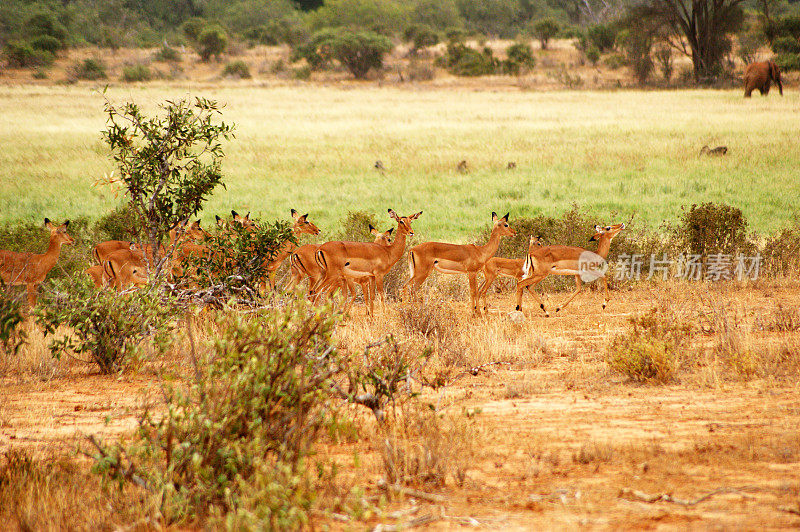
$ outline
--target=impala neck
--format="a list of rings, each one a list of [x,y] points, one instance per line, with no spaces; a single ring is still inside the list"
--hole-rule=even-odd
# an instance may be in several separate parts
[[[52,235],[49,242],[48,248],[46,252],[43,256],[42,264],[49,270],[57,261],[59,257],[63,241],[59,239],[57,235]]]
[[[611,241],[614,236],[610,236],[606,233],[601,236],[598,240],[597,252],[596,253],[605,259],[609,253]]]
[[[477,246],[480,251],[483,261],[484,262],[488,261],[488,259],[494,256],[498,249],[500,244],[501,236],[499,233],[499,227],[493,228],[493,230],[488,241],[485,245],[481,246]]]
[[[394,241],[388,245],[388,249],[391,262],[393,263],[397,262],[401,258],[405,248],[407,234],[404,227],[402,227],[399,222],[397,227],[398,234]]]

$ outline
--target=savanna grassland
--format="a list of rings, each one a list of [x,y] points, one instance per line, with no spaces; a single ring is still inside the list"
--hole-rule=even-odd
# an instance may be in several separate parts
[[[511,212],[512,218],[537,214],[557,215],[576,203],[602,220],[632,217],[651,228],[680,217],[680,207],[707,201],[728,203],[742,209],[753,230],[769,234],[783,227],[795,211],[800,185],[794,174],[799,162],[795,147],[799,96],[789,89],[785,97],[743,99],[739,90],[597,91],[456,90],[426,87],[403,88],[360,85],[313,86],[276,83],[265,86],[221,83],[109,88],[104,96],[101,86],[5,86],[0,92],[0,223],[81,216],[95,218],[113,208],[119,201],[113,190],[91,185],[114,170],[99,133],[104,127],[104,97],[115,103],[132,99],[150,110],[161,100],[201,94],[224,103],[224,121],[236,123],[237,139],[229,143],[224,168],[227,190],[218,190],[208,203],[203,219],[235,209],[270,219],[286,217],[289,207],[311,213],[326,234],[349,210],[426,212],[417,229],[424,237],[465,241],[488,224],[490,211]],[[728,145],[728,156],[716,159],[697,156],[701,146]],[[455,165],[465,159],[470,171],[459,174]],[[385,163],[385,173],[372,168],[377,159]],[[505,170],[510,161],[518,163],[515,171]]]
[[[382,384],[397,367],[404,368],[380,419],[364,406],[326,394],[323,409],[331,413],[298,467],[306,476],[279,483],[267,474],[238,495],[238,510],[226,514],[221,503],[178,518],[162,497],[130,480],[153,464],[144,459],[118,485],[94,473],[115,461],[98,455],[87,435],[111,442],[133,441],[144,412],[164,414],[174,386],[187,389],[195,376],[219,357],[224,325],[257,323],[263,315],[236,306],[191,308],[173,324],[170,347],[162,354],[146,341],[120,374],[103,375],[81,354],[53,358],[41,329],[33,319],[23,325],[28,341],[15,353],[0,351],[0,521],[15,529],[77,529],[246,528],[249,523],[273,523],[273,527],[393,530],[426,526],[432,529],[739,529],[790,528],[800,526],[800,314],[796,261],[770,270],[757,279],[716,281],[646,280],[611,280],[611,303],[602,311],[602,292],[587,287],[565,310],[547,319],[526,294],[524,314],[514,313],[509,280],[489,292],[488,311],[476,318],[469,310],[465,278],[432,274],[420,303],[394,298],[407,274],[400,263],[390,281],[388,304],[370,318],[360,300],[333,325],[329,343],[348,365],[334,380],[342,386],[357,371]],[[291,207],[310,214],[325,239],[337,230],[348,211],[367,210],[383,219],[389,206],[402,215],[425,212],[413,225],[417,241],[480,239],[492,210],[516,218],[541,214],[557,218],[577,204],[601,223],[631,220],[658,233],[662,221],[679,222],[682,207],[707,201],[739,207],[759,235],[774,235],[792,221],[800,191],[796,137],[800,99],[795,91],[744,101],[740,91],[530,91],[511,88],[380,87],[375,84],[220,83],[101,88],[92,86],[0,86],[0,224],[83,217],[96,219],[116,207],[121,198],[112,188],[91,186],[114,169],[99,132],[104,128],[103,103],[134,100],[150,111],[163,99],[202,95],[224,102],[223,120],[235,123],[237,138],[226,145],[225,188],[215,192],[203,214],[206,226],[232,208],[266,219],[287,218]],[[292,319],[323,320],[326,310],[309,312],[301,295],[280,290],[287,278],[280,276],[278,292],[264,299],[265,315],[299,306]],[[553,310],[568,294],[547,283],[537,289]],[[611,244],[610,262],[638,235],[631,230]],[[705,145],[729,147],[726,157],[699,157]],[[782,250],[795,251],[797,228],[781,239]],[[455,170],[466,159],[468,172]]]

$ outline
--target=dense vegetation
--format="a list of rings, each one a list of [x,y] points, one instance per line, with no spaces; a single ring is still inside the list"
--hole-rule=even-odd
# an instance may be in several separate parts
[[[629,0],[490,0],[413,0],[327,0],[323,2],[293,2],[289,0],[176,0],[101,2],[97,0],[7,0],[0,8],[0,38],[7,66],[45,69],[66,48],[91,44],[115,50],[121,47],[185,46],[195,49],[203,61],[221,57],[231,46],[287,43],[295,49],[294,59],[306,58],[311,69],[331,67],[334,59],[358,79],[382,65],[382,58],[400,38],[411,43],[411,53],[445,40],[451,43],[447,67],[456,74],[475,75],[499,73],[520,74],[520,61],[507,65],[463,44],[466,37],[536,40],[544,51],[553,38],[574,38],[585,59],[595,65],[604,53],[615,52],[608,60],[629,65],[639,83],[646,83],[659,64],[665,81],[670,81],[672,55],[684,55],[692,61],[693,82],[708,83],[731,75],[736,54],[744,61],[753,60],[757,47],[771,45],[783,69],[800,68],[799,19],[796,3],[783,0],[705,0],[691,3],[686,10],[678,0],[654,0],[642,3]],[[145,81],[152,76],[141,68],[128,70],[122,77],[127,81]],[[331,48],[327,58],[311,57],[320,47]]]

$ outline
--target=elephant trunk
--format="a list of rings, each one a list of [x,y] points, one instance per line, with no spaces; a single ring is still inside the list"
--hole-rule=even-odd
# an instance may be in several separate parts
[[[776,83],[778,87],[780,95],[783,96],[783,92],[782,83],[780,78],[779,77],[776,81]]]

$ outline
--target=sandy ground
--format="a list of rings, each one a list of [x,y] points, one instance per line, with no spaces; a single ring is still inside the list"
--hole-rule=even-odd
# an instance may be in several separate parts
[[[392,498],[383,516],[370,518],[368,524],[419,524],[435,529],[470,527],[497,529],[751,529],[800,527],[800,391],[794,379],[719,380],[711,383],[685,375],[670,385],[639,385],[609,372],[601,361],[606,337],[623,328],[632,310],[656,301],[660,293],[647,289],[615,292],[608,313],[598,313],[600,294],[584,293],[561,317],[546,319],[532,312],[524,326],[540,332],[551,354],[533,363],[497,365],[436,392],[425,392],[423,400],[437,403],[443,413],[464,413],[475,441],[463,484],[448,481],[444,486],[421,489],[437,500],[406,495]],[[112,438],[131,430],[143,399],[158,397],[158,377],[143,374],[104,378],[82,369],[45,382],[5,376],[0,387],[0,454],[11,448],[27,447],[45,452],[71,452],[87,433]],[[324,445],[320,457],[335,460],[365,487],[367,500],[377,500],[383,492],[376,486],[382,475],[376,438],[360,438],[358,442]],[[766,286],[731,291],[729,297],[757,314],[760,308],[797,301],[798,289]],[[336,528],[364,527],[344,518],[328,521]],[[357,413],[367,434],[375,428],[370,415]],[[357,314],[342,327],[354,327],[366,319]],[[503,311],[495,311],[487,321],[505,319]],[[507,309],[508,298],[494,303]]]

